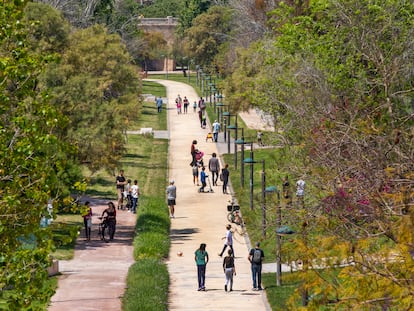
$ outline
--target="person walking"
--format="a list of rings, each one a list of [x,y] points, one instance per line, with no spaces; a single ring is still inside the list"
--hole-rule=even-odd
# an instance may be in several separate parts
[[[222,188],[223,192],[223,194],[228,194],[227,189],[228,182],[230,173],[228,169],[228,164],[225,164],[225,166],[222,170],[221,175],[223,184]]]
[[[198,286],[198,291],[205,291],[205,282],[206,266],[209,260],[208,252],[206,250],[206,245],[205,243],[201,243],[199,248],[195,252],[195,256],[194,258],[197,266]]]
[[[199,177],[198,179],[199,171],[199,167],[197,163],[194,163],[193,167],[192,167],[193,183],[195,185],[199,186]]]
[[[167,197],[167,201],[169,208],[170,214],[170,218],[175,218],[175,214],[176,196],[176,186],[173,184],[175,183],[174,180],[171,180],[169,185],[166,189]]]
[[[198,111],[198,115],[200,123],[200,126],[202,129],[203,125],[203,111],[201,109]]]
[[[90,206],[90,202],[88,201],[86,201],[84,205],[83,216],[84,225],[85,229],[85,237],[87,241],[90,241],[91,235],[92,217],[92,210]]]
[[[255,248],[250,250],[248,258],[251,264],[251,268],[253,285],[253,290],[262,290],[261,281],[262,262],[264,258],[264,253],[262,249],[260,249],[260,243],[256,241]]]
[[[125,189],[125,186],[127,182],[125,177],[124,174],[124,170],[120,169],[119,174],[116,178],[117,197],[117,204],[118,204],[117,208],[119,209],[123,209],[123,197]]]
[[[138,201],[140,193],[139,189],[138,182],[137,180],[134,180],[134,184],[131,186],[131,190],[132,206],[131,210],[135,215],[137,209]]]
[[[190,151],[192,158],[192,162],[191,160],[190,166],[193,166],[198,163],[197,162],[195,157],[196,153],[196,148],[197,140],[193,140],[191,146],[191,151]]]
[[[194,100],[193,107],[193,113],[196,113],[197,106],[197,102],[195,101]]]
[[[108,202],[108,208],[107,208],[103,211],[101,216],[106,218],[107,223],[109,232],[110,240],[113,240],[116,229],[116,211],[115,206],[113,202]],[[106,217],[105,215],[106,213]]]
[[[177,112],[179,114],[181,114],[182,110],[181,111],[182,103],[182,99],[179,94],[178,95],[175,101],[176,102]]]
[[[223,260],[223,268],[225,275],[225,283],[224,288],[226,292],[229,288],[229,292],[233,290],[233,275],[236,275],[236,271],[235,266],[233,254],[231,249],[228,250],[228,254]]]
[[[158,113],[161,113],[162,111],[163,101],[161,97],[159,96],[156,100],[156,104]]]
[[[217,142],[218,140],[218,136],[220,129],[221,126],[220,125],[216,119],[212,125],[213,137],[214,142]]]
[[[220,170],[220,164],[218,159],[216,153],[212,153],[212,158],[210,158],[208,165],[210,171],[212,175],[212,180],[213,186],[217,186],[218,175]]]
[[[231,230],[231,226],[229,223],[226,227],[226,232],[225,237],[222,238],[222,240],[225,240],[224,245],[222,250],[219,254],[219,255],[221,258],[223,254],[227,247],[228,247],[231,249],[233,257],[234,257],[233,240],[233,235]]]
[[[204,192],[204,190],[207,184],[206,183],[206,179],[208,176],[208,174],[207,176],[205,172],[205,168],[203,165],[201,172],[200,171],[200,175],[201,189],[200,187],[199,192]]]
[[[188,110],[189,101],[185,95],[183,101],[184,110],[184,114],[187,114]]]

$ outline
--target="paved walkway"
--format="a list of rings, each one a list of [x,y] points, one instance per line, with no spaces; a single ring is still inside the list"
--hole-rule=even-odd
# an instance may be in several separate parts
[[[176,181],[177,195],[176,218],[171,221],[171,247],[169,259],[167,263],[170,274],[170,293],[169,310],[203,310],[207,311],[226,310],[235,308],[239,310],[270,310],[266,298],[265,291],[252,291],[250,267],[247,257],[250,246],[248,239],[235,233],[235,250],[237,275],[234,279],[234,292],[224,292],[224,274],[222,268],[222,259],[217,255],[222,248],[226,225],[227,205],[232,195],[223,195],[220,186],[213,186],[214,193],[197,193],[197,186],[193,185],[190,163],[191,159],[190,148],[192,140],[197,139],[199,149],[205,152],[204,160],[206,164],[213,153],[228,152],[221,133],[218,144],[204,141],[208,130],[200,127],[197,114],[190,108],[188,114],[177,114],[174,101],[177,95],[187,96],[191,103],[198,98],[193,88],[185,84],[167,80],[157,81],[167,87],[167,106],[170,143],[169,148],[169,177]],[[121,300],[125,286],[125,281],[129,266],[133,263],[133,252],[132,241],[135,218],[129,213],[121,211],[118,215],[118,227],[115,241],[109,244],[101,242],[93,232],[93,240],[87,244],[81,237],[77,241],[74,260],[60,262],[60,271],[63,275],[59,278],[58,289],[52,300],[49,311],[73,310],[93,310],[116,311],[121,310]],[[194,259],[194,252],[201,243],[206,243],[210,259],[207,267],[205,292],[197,292],[197,274]],[[94,215],[100,215],[107,202],[93,202],[92,206]],[[177,256],[178,251],[183,252],[183,256]]]
[[[97,234],[97,225],[100,221],[97,217],[101,215],[103,210],[107,207],[107,201],[95,200],[91,200],[91,205],[93,213],[93,225],[91,238],[91,242],[86,242],[84,238],[84,231],[82,230],[76,244],[74,259],[67,261],[59,261],[59,269],[62,274],[59,278],[58,283],[58,288],[55,294],[52,298],[48,311],[58,311],[75,310],[88,311],[97,310],[101,311],[106,310],[110,311],[121,310],[121,302],[120,298],[124,294],[125,282],[129,267],[134,263],[132,242],[134,231],[135,219],[134,215],[125,211],[117,211],[117,227],[114,241],[107,243],[101,241]]]
[[[171,281],[170,292],[169,310],[227,310],[235,308],[239,310],[271,310],[267,305],[264,291],[252,291],[250,264],[247,259],[249,248],[249,242],[242,236],[235,233],[235,249],[237,275],[234,279],[233,292],[224,292],[224,275],[222,267],[222,259],[218,255],[222,248],[227,222],[226,218],[228,202],[232,195],[224,195],[220,186],[213,186],[214,193],[198,193],[198,187],[193,184],[190,164],[191,160],[190,149],[191,143],[194,139],[198,141],[197,147],[205,153],[204,162],[206,166],[213,152],[218,153],[218,144],[205,140],[209,129],[201,129],[197,113],[190,108],[188,114],[177,114],[175,107],[175,99],[177,95],[186,96],[191,103],[198,99],[194,89],[188,85],[172,81],[162,80],[158,82],[167,87],[168,108],[168,125],[170,132],[169,159],[169,178],[174,179],[177,187],[177,204],[175,214],[176,218],[172,219],[170,256],[167,263]],[[207,266],[206,279],[206,292],[197,292],[197,274],[194,259],[194,251],[199,247],[200,243],[206,243],[210,259]],[[184,252],[182,257],[177,256],[177,252]],[[220,133],[219,140],[224,140]]]

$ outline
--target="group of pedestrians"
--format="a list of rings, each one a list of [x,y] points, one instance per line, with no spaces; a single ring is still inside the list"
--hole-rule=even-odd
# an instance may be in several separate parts
[[[124,170],[121,169],[117,177],[116,176],[117,199],[118,206],[117,207],[118,210],[122,210],[126,209],[129,212],[136,214],[140,192],[137,179],[134,180],[133,184],[131,184],[131,179],[127,179],[124,175]]]
[[[183,113],[186,114],[188,113],[188,108],[190,105],[190,100],[185,96],[182,98],[178,93],[176,100],[175,98],[175,103],[178,115]],[[164,102],[161,96],[157,96],[159,97],[155,97],[155,102],[157,109],[158,113],[161,113]],[[193,111],[195,114],[198,104],[197,106],[197,101],[193,101]]]
[[[220,166],[220,162],[215,152],[213,152],[207,166],[204,166],[203,159],[204,153],[198,149],[198,144],[197,140],[193,140],[190,148],[191,158],[192,180],[194,185],[199,186],[199,192],[204,192],[209,176],[206,171],[207,167],[211,175],[211,181],[213,186],[218,186],[218,181],[222,181],[222,190],[223,194],[229,194],[227,190],[230,172],[226,163],[222,169]],[[222,266],[225,277],[224,291],[233,291],[233,278],[236,274],[235,258],[233,244],[233,234],[231,224],[226,225],[226,231],[223,248],[219,254],[221,258],[228,247],[227,253],[223,259]],[[256,242],[256,247],[250,250],[248,257],[251,267],[253,290],[261,290],[261,269],[264,256],[264,252],[260,248],[260,244]],[[194,258],[197,268],[198,291],[205,291],[206,267],[209,261],[209,255],[207,251],[205,243],[201,243],[199,247],[194,253]],[[177,191],[174,180],[170,180],[169,184],[166,189],[167,198],[167,202],[169,210],[170,218],[175,218],[175,211]],[[201,128],[206,128],[206,104],[201,96],[197,105],[194,103],[193,107],[195,112],[197,108]],[[220,129],[220,123],[215,119],[211,129],[214,143],[218,141],[218,136]],[[188,101],[185,96],[183,100],[179,94],[175,101],[177,109],[177,113],[181,114],[181,108],[183,103]],[[187,113],[187,108],[184,106],[184,113]]]
[[[113,202],[107,202],[108,207],[102,212],[101,216],[104,220],[109,230],[110,240],[113,240],[116,229],[116,218],[117,210],[126,210],[136,215],[140,193],[137,179],[132,183],[131,179],[127,179],[124,174],[124,170],[121,169],[116,177],[117,203],[117,208]],[[93,213],[89,201],[86,201],[81,211],[84,222],[85,237],[86,241],[90,241],[91,237],[92,219]]]
[[[222,251],[219,255],[221,258],[228,245],[227,257],[226,255],[223,259],[222,266],[225,277],[224,290],[226,291],[233,291],[234,276],[236,276],[236,269],[231,230],[231,225],[227,225],[226,240]],[[255,247],[250,250],[248,255],[248,259],[251,265],[252,282],[253,286],[252,290],[262,290],[261,280],[262,266],[264,258],[264,252],[260,247],[260,243],[256,241]],[[197,268],[198,291],[205,291],[206,277],[206,268],[209,261],[209,257],[205,243],[201,243],[199,248],[194,252],[194,258]]]

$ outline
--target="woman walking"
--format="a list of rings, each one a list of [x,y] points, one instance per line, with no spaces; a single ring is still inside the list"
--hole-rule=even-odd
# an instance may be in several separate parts
[[[104,217],[106,213],[106,219],[108,226],[110,240],[113,240],[116,229],[116,212],[115,205],[112,203],[114,202],[108,202],[108,208],[106,208],[103,212],[101,216]]]
[[[228,285],[230,286],[228,291],[232,291],[233,285],[233,275],[236,275],[233,253],[231,249],[229,249],[228,252],[228,256],[225,257],[223,261],[223,268],[225,275],[225,283],[224,288],[226,292],[228,289]]]
[[[198,284],[198,291],[205,291],[205,282],[206,264],[208,263],[209,259],[208,254],[206,250],[206,244],[202,243],[199,248],[195,252],[195,261],[197,266]]]

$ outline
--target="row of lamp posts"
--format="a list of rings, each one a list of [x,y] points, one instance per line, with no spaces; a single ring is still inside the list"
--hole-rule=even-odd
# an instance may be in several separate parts
[[[203,97],[207,100],[212,104],[214,104],[214,112],[217,113],[217,108],[216,104],[221,103],[222,95],[216,85],[215,79],[208,73],[203,71],[203,70],[200,66],[196,66],[196,84],[201,90],[202,97]]]
[[[281,221],[282,219],[280,201],[280,192],[276,186],[266,186],[265,159],[257,161],[254,159],[253,142],[248,142],[244,140],[244,128],[239,128],[237,122],[237,116],[224,111],[223,116],[225,116],[224,129],[224,133],[225,137],[227,129],[227,135],[228,153],[230,153],[230,131],[235,130],[234,149],[234,166],[236,170],[238,165],[237,160],[238,145],[241,145],[240,178],[241,185],[243,188],[245,183],[244,168],[245,164],[250,166],[249,191],[250,189],[250,210],[254,209],[253,199],[254,181],[254,172],[253,168],[256,163],[262,163],[261,181],[262,207],[262,237],[266,239],[266,229],[267,225],[266,216],[266,194],[274,193],[277,195],[276,218],[276,280],[277,286],[281,286],[281,237],[277,230],[281,228]],[[249,157],[244,157],[245,145],[249,145],[250,153]],[[235,118],[235,124],[230,124],[230,118],[234,116]],[[238,130],[242,129],[242,135],[240,139],[238,139]]]
[[[266,239],[266,195],[274,193],[277,195],[276,218],[276,280],[277,286],[281,286],[281,235],[277,232],[281,227],[282,219],[280,201],[280,192],[276,186],[270,186],[266,187],[265,160],[256,161],[254,158],[253,146],[253,142],[246,142],[244,139],[244,128],[238,128],[237,114],[232,114],[228,111],[222,111],[227,105],[222,104],[223,96],[218,92],[214,81],[208,73],[204,73],[202,69],[197,66],[196,75],[196,84],[201,88],[201,92],[212,104],[212,95],[214,102],[214,111],[217,115],[218,122],[223,124],[224,141],[227,142],[229,155],[231,152],[230,132],[234,129],[234,166],[236,170],[238,165],[237,154],[238,150],[237,146],[241,145],[240,178],[242,188],[245,183],[244,168],[245,164],[250,166],[249,191],[250,189],[250,210],[254,209],[253,201],[254,179],[253,168],[256,163],[262,163],[261,181],[262,207],[262,237]],[[245,145],[248,145],[250,150],[250,157],[244,158]],[[241,129],[242,133],[241,138],[238,140],[238,130]],[[234,124],[231,124],[231,117],[234,117]]]

